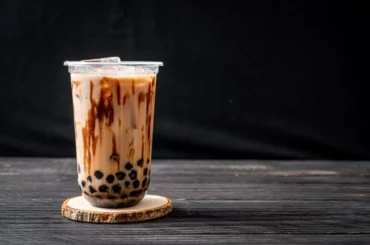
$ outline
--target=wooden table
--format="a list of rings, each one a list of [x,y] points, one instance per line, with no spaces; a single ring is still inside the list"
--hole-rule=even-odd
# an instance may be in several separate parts
[[[161,219],[142,223],[120,224],[95,224],[74,222],[63,218],[60,213],[61,204],[65,199],[80,194],[76,181],[76,167],[74,159],[25,159],[1,158],[0,166],[0,244],[186,244],[370,244],[370,162],[300,161],[154,161],[153,165],[150,193],[164,195],[172,198],[174,205],[173,214]]]

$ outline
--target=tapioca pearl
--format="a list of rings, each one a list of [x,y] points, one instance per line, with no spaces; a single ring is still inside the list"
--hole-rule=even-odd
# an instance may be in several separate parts
[[[77,170],[79,174],[81,171],[80,164],[77,164]]]
[[[134,182],[133,180],[133,186],[134,188],[138,188],[140,184],[140,181],[139,180],[135,180]]]
[[[125,183],[125,187],[128,189],[130,185],[130,181],[126,181]]]
[[[113,162],[118,162],[119,157],[120,156],[116,154],[112,154],[110,157],[110,161]]]
[[[147,180],[147,178],[145,178],[142,182],[142,187],[144,188],[146,184]]]
[[[99,187],[99,191],[102,192],[108,192],[108,188],[109,190],[108,186],[104,185],[100,185]]]
[[[143,172],[144,175],[146,176],[148,173],[148,168],[145,168]]]
[[[126,199],[128,196],[125,194],[123,194],[123,196],[122,194],[120,198],[122,199]]]
[[[92,177],[90,176],[87,177],[88,183],[89,181],[91,185],[92,179]]]
[[[110,184],[114,182],[115,178],[113,175],[108,175],[106,179],[106,181]]]
[[[100,180],[104,175],[101,171],[97,170],[94,172],[95,177]]]
[[[130,197],[137,197],[141,195],[142,194],[142,190],[138,190],[134,191],[130,193]]]
[[[113,185],[112,189],[114,193],[115,193],[119,194],[121,190],[121,186],[118,184],[114,184],[116,185]]]
[[[133,166],[130,162],[126,163],[125,168],[125,169],[130,170],[134,167]]]
[[[127,175],[123,172],[118,172],[117,171],[116,176],[118,180],[123,180],[126,176]]]
[[[86,183],[83,179],[81,182],[81,186],[84,188],[86,185]]]
[[[89,186],[89,190],[91,194],[95,193],[97,191],[91,186]]]
[[[138,160],[137,163],[138,166],[141,167],[143,166],[144,160],[143,158],[142,158]]]
[[[131,180],[135,180],[137,176],[137,171],[136,170],[132,170],[129,175],[129,176]]]
[[[114,196],[107,196],[109,197],[107,198],[112,200],[117,198]]]

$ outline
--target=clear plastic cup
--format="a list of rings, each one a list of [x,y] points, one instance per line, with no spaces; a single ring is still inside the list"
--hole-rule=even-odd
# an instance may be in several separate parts
[[[78,183],[86,200],[93,206],[107,208],[116,208],[133,206],[139,203],[144,197],[149,187],[152,157],[152,142],[155,96],[157,74],[162,62],[123,62],[117,57],[79,61],[67,61],[63,64],[68,66],[71,79],[75,131]]]

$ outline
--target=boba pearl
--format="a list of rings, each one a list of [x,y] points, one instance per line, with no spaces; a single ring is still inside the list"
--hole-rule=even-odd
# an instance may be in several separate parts
[[[124,199],[128,197],[126,196],[128,195],[124,194],[122,196],[121,194],[121,199]]]
[[[131,180],[135,180],[137,176],[137,172],[134,170],[132,170],[129,175],[129,176]]]
[[[99,187],[99,191],[102,192],[108,192],[108,186],[104,185],[100,185]]]
[[[110,160],[113,161],[118,162],[119,156],[120,155],[114,154],[113,153],[110,157]]]
[[[82,187],[85,187],[86,183],[83,179],[81,182]]]
[[[115,193],[119,194],[121,190],[121,186],[118,184],[114,185],[113,185],[112,189],[114,193]]]
[[[90,176],[88,176],[87,179],[89,182],[92,182],[92,177]]]
[[[128,188],[129,188],[130,182],[128,181],[125,182],[125,187]]]
[[[114,182],[115,177],[112,175],[108,175],[106,179],[107,182],[110,183],[110,184]]]
[[[129,162],[127,163],[126,163],[125,167],[127,170],[131,170],[133,167],[133,165]]]
[[[142,187],[144,188],[146,184],[147,180],[146,177],[142,182]]]
[[[125,178],[126,174],[123,172],[118,172],[117,171],[116,176],[118,180],[123,180]]]
[[[108,199],[112,199],[110,200],[115,199],[117,198],[114,196],[108,196]]]
[[[104,175],[101,171],[97,170],[96,170],[94,174],[97,179],[101,179]]]
[[[133,183],[133,187],[136,188],[138,188],[140,184],[139,180],[135,180]]]
[[[91,194],[96,192],[96,190],[91,186],[89,186],[89,189]]]
[[[148,168],[145,168],[143,172],[144,175],[146,176],[148,173]]]
[[[137,161],[137,165],[140,167],[142,167],[144,162],[143,158],[142,158]]]
[[[141,195],[142,191],[143,190],[136,190],[138,191],[134,191],[130,193],[130,197],[136,197]]]

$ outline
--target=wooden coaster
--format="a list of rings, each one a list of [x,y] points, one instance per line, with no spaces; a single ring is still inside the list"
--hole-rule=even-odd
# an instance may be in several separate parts
[[[172,211],[172,201],[166,197],[154,195],[145,195],[144,199],[137,205],[132,207],[126,208],[111,209],[95,207],[91,205],[81,196],[70,198],[64,201],[61,210],[63,216],[69,219],[77,221],[95,223],[120,223],[137,222],[159,218],[166,215]]]

